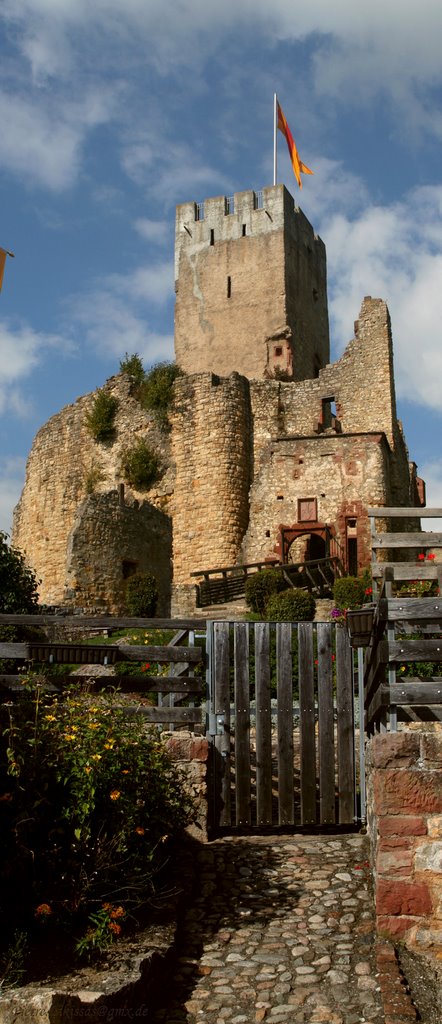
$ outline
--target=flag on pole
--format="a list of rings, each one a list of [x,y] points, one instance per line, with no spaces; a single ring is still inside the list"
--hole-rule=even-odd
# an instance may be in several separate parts
[[[296,145],[278,100],[277,103],[277,127],[282,133],[286,139],[291,161],[293,170],[300,189],[302,186],[301,173],[306,174],[313,174],[314,172],[307,167],[301,160],[298,153]]]
[[[6,256],[14,257],[14,254],[0,247],[0,290],[1,292],[3,282],[4,270],[5,268]]]

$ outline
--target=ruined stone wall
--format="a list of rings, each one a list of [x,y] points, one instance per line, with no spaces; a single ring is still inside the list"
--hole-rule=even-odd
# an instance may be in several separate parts
[[[172,436],[176,478],[173,506],[173,534],[174,594],[182,594],[178,608],[184,613],[186,606],[182,585],[193,588],[190,573],[213,566],[234,564],[248,523],[248,495],[251,475],[250,452],[251,424],[247,381],[237,374],[221,379],[211,374],[197,374],[176,381]]]
[[[138,492],[126,487],[127,496],[146,500],[166,512],[170,494],[173,489],[173,470],[170,463],[170,444],[167,434],[159,429],[152,417],[141,409],[132,392],[132,382],[128,376],[120,374],[107,381],[103,390],[119,399],[115,424],[115,436],[112,442],[96,443],[85,425],[85,415],[94,402],[97,391],[82,397],[49,420],[37,433],[27,463],[25,487],[14,514],[13,543],[25,553],[30,564],[41,581],[39,592],[41,602],[55,605],[63,601],[67,583],[67,559],[68,543],[81,504],[85,499],[93,477],[95,494],[104,494],[115,489],[123,479],[121,472],[121,457],[124,449],[143,437],[159,453],[164,471],[160,480],[147,491]],[[102,556],[98,542],[89,554],[99,560]],[[117,593],[120,586],[120,568],[116,578]],[[119,547],[117,537],[113,547]]]
[[[250,493],[250,524],[244,539],[241,551],[244,562],[255,562],[270,556],[281,556],[279,541],[282,527],[296,527],[299,523],[298,499],[313,498],[317,514],[312,518],[323,524],[336,525],[342,545],[345,540],[345,518],[358,515],[358,548],[360,565],[368,564],[370,548],[369,525],[366,513],[367,505],[385,505],[388,501],[388,449],[382,434],[360,435],[338,435],[274,440],[262,455]]]
[[[132,499],[127,503],[115,490],[107,493],[89,495],[79,506],[67,544],[65,601],[81,607],[105,609],[109,614],[122,614],[126,611],[125,592],[127,580],[132,573],[148,571],[156,577],[159,587],[157,614],[166,617],[170,614],[170,601],[172,566],[172,526],[170,517],[151,504]]]
[[[438,952],[442,944],[442,732],[408,731],[379,735],[371,740],[368,747],[368,816],[375,874],[377,925],[380,932],[394,940],[400,939],[422,951]]]
[[[256,195],[251,191],[235,194],[228,206],[223,196],[205,200],[202,210],[192,202],[177,207],[175,257],[176,303],[175,312],[175,350],[177,362],[189,373],[208,371],[226,376],[235,371],[249,378],[271,377],[276,367],[297,379],[313,377],[329,358],[325,247],[301,211],[294,208],[293,200],[283,185],[262,190],[262,208],[256,208]]]

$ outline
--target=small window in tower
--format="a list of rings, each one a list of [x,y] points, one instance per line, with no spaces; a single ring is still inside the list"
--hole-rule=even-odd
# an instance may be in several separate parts
[[[283,351],[282,347],[278,346],[279,347],[275,347],[274,352],[274,356],[277,357],[281,357],[283,353]]]
[[[214,229],[210,229],[210,246],[213,246],[214,244]]]
[[[133,560],[127,559],[122,559],[122,573],[123,579],[127,579],[131,576],[135,574],[137,570],[137,562]]]
[[[196,203],[195,206],[195,219],[196,221],[200,221],[204,220],[204,202],[200,202],[202,203]]]
[[[316,498],[308,498],[298,499],[298,523],[307,522],[317,522],[317,503]]]
[[[322,426],[326,429],[333,426],[337,417],[336,406],[334,397],[331,397],[322,399]]]
[[[265,535],[268,539],[270,536],[270,530],[266,530],[265,533]]]
[[[263,208],[263,191],[261,190],[257,190],[259,191],[254,192],[254,209],[258,209],[262,210]]]
[[[232,290],[232,285],[231,278],[230,274],[227,278],[227,298],[229,299],[231,298]]]
[[[242,237],[245,237],[246,235],[246,224],[242,224]]]
[[[226,196],[225,199],[225,215],[229,215],[234,213],[234,196]]]

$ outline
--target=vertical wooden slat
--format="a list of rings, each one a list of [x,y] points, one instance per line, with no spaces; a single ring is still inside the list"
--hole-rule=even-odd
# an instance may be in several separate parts
[[[293,696],[291,640],[292,627],[290,623],[276,623],[277,676],[277,698],[278,758],[278,790],[279,824],[294,824],[294,794],[293,733]]]
[[[341,627],[337,628],[336,643],[336,662],[337,684],[336,700],[337,706],[337,744],[338,766],[339,811],[339,823],[344,824],[354,822],[354,719],[352,685],[352,650],[350,646],[347,630]]]
[[[271,730],[270,652],[270,623],[255,623],[255,686],[256,708],[256,781],[257,803],[257,825],[272,825],[272,753]]]
[[[313,663],[313,624],[309,622],[300,622],[298,626],[299,699],[300,707],[300,760],[301,824],[316,823],[316,757],[315,734],[314,682]]]
[[[215,783],[217,810],[216,816],[220,825],[231,825],[230,757],[230,689],[229,666],[229,622],[215,622],[214,627],[214,705],[217,733],[215,737]]]
[[[336,823],[335,803],[335,764],[334,731],[333,686],[332,661],[332,628],[337,629],[330,623],[317,623],[318,665],[318,718],[319,740],[319,776],[320,798],[320,824]]]
[[[236,825],[251,825],[251,778],[250,755],[250,698],[249,675],[249,623],[235,623],[234,630],[234,669],[235,691],[235,781],[236,803]]]

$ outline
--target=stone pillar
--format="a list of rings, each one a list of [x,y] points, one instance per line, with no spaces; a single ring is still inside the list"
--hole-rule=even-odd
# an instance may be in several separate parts
[[[162,738],[173,761],[177,763],[182,770],[189,793],[194,798],[196,806],[196,817],[194,823],[188,827],[187,832],[194,838],[202,842],[208,842],[208,805],[207,766],[209,750],[209,745],[206,738],[186,732],[176,732],[170,733],[162,732]]]
[[[385,937],[402,940],[423,952],[433,953],[442,947],[442,732],[408,731],[378,735],[369,742],[367,751],[368,781],[368,818],[374,866],[377,922],[378,931]]]

